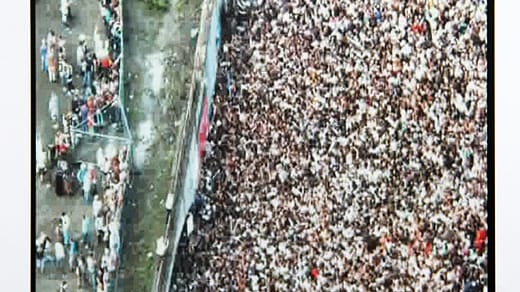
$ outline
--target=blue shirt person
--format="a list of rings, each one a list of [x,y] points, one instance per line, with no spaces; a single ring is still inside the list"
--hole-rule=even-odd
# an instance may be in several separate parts
[[[91,225],[91,221],[89,217],[84,215],[83,214],[82,227],[82,237],[83,243],[87,244],[90,243]]]
[[[80,183],[83,184],[87,170],[86,164],[82,163],[80,167],[80,169],[77,174],[77,178]]]
[[[382,19],[382,15],[380,10],[378,7],[375,11],[375,16],[377,23],[381,23]]]
[[[48,52],[48,47],[47,47],[45,39],[42,39],[42,43],[40,49],[41,58],[42,66],[42,72],[45,72],[45,74],[48,70],[47,56]]]
[[[70,243],[69,260],[69,266],[72,270],[73,268],[74,260],[75,260],[79,252],[79,248],[77,240],[71,239]]]

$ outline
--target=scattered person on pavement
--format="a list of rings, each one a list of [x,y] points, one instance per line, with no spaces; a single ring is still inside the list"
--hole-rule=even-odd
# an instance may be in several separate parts
[[[70,230],[70,219],[69,215],[65,212],[62,212],[61,218],[61,225],[64,242],[64,245],[67,246],[70,244],[71,235]]]
[[[41,44],[40,51],[42,67],[41,66],[42,72],[47,73],[48,69],[48,58],[47,60],[48,48],[45,39],[42,39]]]
[[[63,269],[64,267],[65,253],[65,249],[62,242],[58,241],[56,241],[54,245],[55,253],[56,267],[59,268]]]
[[[91,221],[89,216],[83,215],[82,224],[82,241],[85,245],[89,245],[91,240]]]

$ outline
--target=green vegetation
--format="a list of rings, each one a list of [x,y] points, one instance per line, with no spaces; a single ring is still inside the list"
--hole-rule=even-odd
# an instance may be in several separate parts
[[[190,47],[191,40],[190,35],[191,29],[198,26],[202,0],[143,0],[139,3],[134,3],[134,13],[129,13],[142,18],[136,22],[146,24],[142,28],[146,33],[147,42],[141,44],[147,51],[149,42],[152,49],[163,23],[163,18],[174,17],[176,22],[167,29],[172,31],[172,43],[166,45],[165,53],[166,57],[163,75],[167,81],[159,95],[154,97],[158,103],[157,110],[154,110],[154,135],[155,139],[148,150],[150,162],[146,162],[141,174],[136,177],[133,185],[134,193],[127,205],[124,254],[122,264],[124,277],[121,282],[120,291],[151,291],[157,264],[157,260],[155,255],[156,239],[164,233],[165,214],[164,209],[164,200],[173,178],[171,174],[172,165],[175,160],[175,144],[179,127],[176,121],[180,121],[184,113],[193,64],[194,47]],[[144,115],[140,99],[143,94],[142,81],[145,72],[128,72],[124,73],[138,74],[126,83],[125,90],[134,97],[127,99],[127,105],[130,110],[128,119],[134,132]],[[162,12],[169,10],[170,6],[174,9],[166,15]],[[146,55],[148,52],[139,51],[138,54]],[[124,52],[133,52],[137,50],[133,48]],[[133,58],[125,54],[125,58]],[[125,66],[129,70],[133,66]],[[151,252],[153,257],[148,257]]]
[[[168,184],[153,184],[153,189],[148,185],[135,185],[141,191],[135,195],[143,197],[138,199],[141,203],[136,211],[136,224],[132,225],[133,230],[132,232],[142,237],[140,241],[131,246],[126,247],[125,252],[128,256],[128,261],[125,265],[125,269],[131,276],[130,283],[126,283],[125,288],[128,287],[135,291],[151,291],[153,282],[156,265],[155,246],[155,241],[158,236],[163,233],[164,224],[158,224],[158,222],[163,223],[165,219],[165,214],[163,205],[164,195],[168,190]],[[146,169],[140,181],[153,181],[162,182],[171,180],[169,171],[158,171],[171,168],[172,151],[166,152],[158,150],[166,155],[161,159],[155,159],[155,163],[156,169]],[[147,256],[152,252],[152,257]],[[149,192],[142,192],[147,189]]]
[[[165,194],[169,191],[170,184],[173,178],[171,174],[172,161],[174,161],[175,145],[170,144],[165,137],[177,132],[178,127],[171,127],[175,121],[171,120],[167,123],[161,123],[156,130],[155,140],[149,149],[148,153],[154,153],[153,163],[147,163],[143,172],[136,181],[134,187],[137,191],[135,197],[138,206],[133,211],[135,217],[130,220],[134,223],[131,227],[134,239],[137,236],[142,239],[130,246],[125,247],[125,253],[126,257],[125,270],[129,277],[124,286],[135,290],[131,291],[151,291],[156,267],[155,244],[156,239],[164,233],[164,224],[165,220],[164,203]],[[186,90],[182,90],[184,83],[183,73],[174,70],[170,87],[165,90],[176,88],[175,94],[172,94],[167,103],[169,108],[180,107],[181,103],[185,105],[179,99],[180,94],[186,94]],[[183,108],[177,108],[175,112],[182,112]],[[147,255],[151,252],[153,254],[151,258]]]
[[[197,23],[198,23],[199,18],[201,10],[201,5],[203,1],[204,0],[173,0],[175,1],[174,6],[175,7],[175,11],[180,18],[185,18],[182,20],[196,19]]]
[[[169,0],[142,0],[146,4],[149,9],[161,11],[167,11],[170,7],[170,3],[174,6],[176,12],[184,13],[185,12],[195,12],[200,6],[202,4],[202,0],[194,0],[196,1],[188,0],[173,0],[172,4]]]
[[[149,9],[152,9],[162,11],[166,11],[169,7],[169,2],[166,0],[143,0]]]

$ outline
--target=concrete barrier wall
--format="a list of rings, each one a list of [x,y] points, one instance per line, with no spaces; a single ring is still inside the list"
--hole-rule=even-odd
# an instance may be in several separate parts
[[[164,236],[169,242],[167,254],[157,261],[153,288],[153,292],[168,292],[172,290],[172,278],[176,252],[178,244],[188,212],[194,200],[199,178],[201,159],[199,146],[201,141],[206,139],[207,131],[200,132],[201,122],[210,114],[209,110],[203,111],[204,102],[211,108],[215,86],[218,58],[218,52],[220,48],[220,31],[222,0],[205,0],[202,5],[201,17],[194,62],[194,69],[187,99],[186,110],[175,146],[176,152],[172,167],[172,174],[173,180],[170,187],[170,193],[174,194],[174,206],[165,228]]]

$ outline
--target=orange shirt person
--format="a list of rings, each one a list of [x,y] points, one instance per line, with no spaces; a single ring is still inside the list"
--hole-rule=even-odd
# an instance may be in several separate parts
[[[477,231],[475,240],[474,241],[474,245],[475,247],[478,251],[480,253],[484,247],[485,242],[487,238],[487,233],[486,229],[482,228]]]

